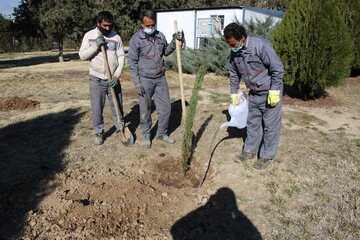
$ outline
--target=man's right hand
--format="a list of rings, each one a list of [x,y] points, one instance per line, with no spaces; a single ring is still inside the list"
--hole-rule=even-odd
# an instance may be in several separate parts
[[[100,48],[101,48],[101,46],[105,45],[105,39],[103,35],[102,34],[100,35],[95,39],[97,47]]]
[[[135,86],[137,92],[139,96],[144,96],[145,92],[145,90],[142,84],[139,84]]]
[[[230,97],[231,104],[236,105],[240,104],[241,100],[242,99],[240,99],[238,94],[231,94]]]

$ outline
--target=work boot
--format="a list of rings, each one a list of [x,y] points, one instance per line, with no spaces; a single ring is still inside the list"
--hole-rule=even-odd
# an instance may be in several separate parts
[[[104,142],[103,133],[100,133],[96,134],[95,140],[95,144],[98,145],[102,145]]]
[[[144,135],[144,138],[142,142],[141,143],[142,146],[148,149],[151,147],[151,137],[149,133],[148,135]]]
[[[254,168],[258,170],[262,170],[266,168],[267,168],[267,166],[273,161],[270,159],[259,158],[253,165]]]
[[[169,136],[167,135],[163,135],[161,136],[157,136],[157,140],[158,139],[166,143],[170,144],[174,144],[175,142],[175,140]]]
[[[237,163],[242,163],[248,160],[254,159],[256,156],[256,154],[247,152],[241,152],[243,153],[239,156],[240,155],[236,156],[236,157],[234,161]]]

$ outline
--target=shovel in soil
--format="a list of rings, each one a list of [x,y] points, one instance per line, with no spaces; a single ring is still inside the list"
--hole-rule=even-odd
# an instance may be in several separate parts
[[[120,137],[121,142],[124,146],[128,147],[134,144],[134,138],[132,134],[129,129],[125,126],[125,122],[126,121],[121,121],[122,118],[124,120],[124,115],[122,109],[120,109],[116,96],[115,90],[111,86],[111,93],[117,118],[118,123],[121,128],[119,135]],[[107,74],[108,80],[112,79],[111,72],[109,66],[105,48],[104,46],[101,46],[101,49],[104,61]]]

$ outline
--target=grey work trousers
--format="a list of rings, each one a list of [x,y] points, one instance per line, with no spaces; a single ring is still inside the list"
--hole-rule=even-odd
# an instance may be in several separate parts
[[[92,113],[92,121],[94,129],[96,134],[102,133],[104,126],[103,111],[105,103],[106,97],[107,96],[111,110],[113,121],[118,132],[120,129],[117,119],[114,104],[112,98],[111,91],[107,84],[107,80],[104,80],[90,75],[89,80],[89,86],[90,98]],[[117,96],[118,104],[120,108],[120,111],[122,111],[122,98],[121,87],[119,83],[114,89]],[[122,118],[121,121],[125,121]]]
[[[171,107],[169,90],[167,81],[164,75],[162,77],[155,79],[141,78],[141,83],[145,89],[145,93],[143,96],[139,96],[140,116],[140,124],[142,133],[144,136],[149,135],[152,127],[151,108],[152,98],[153,98],[158,115],[158,121],[157,136],[162,136],[167,135],[169,120],[171,112]]]
[[[258,154],[260,147],[260,157],[264,159],[274,159],[275,157],[280,138],[281,123],[282,117],[282,97],[278,105],[274,107],[269,106],[267,103],[267,98],[268,94],[266,93],[261,95],[249,94],[249,111],[247,123],[247,136],[244,147],[244,151],[249,153]]]

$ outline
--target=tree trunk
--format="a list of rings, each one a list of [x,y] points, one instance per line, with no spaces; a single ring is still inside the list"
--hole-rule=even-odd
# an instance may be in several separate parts
[[[59,62],[64,62],[63,51],[63,39],[60,39],[59,37],[58,43],[59,51],[58,58]]]

